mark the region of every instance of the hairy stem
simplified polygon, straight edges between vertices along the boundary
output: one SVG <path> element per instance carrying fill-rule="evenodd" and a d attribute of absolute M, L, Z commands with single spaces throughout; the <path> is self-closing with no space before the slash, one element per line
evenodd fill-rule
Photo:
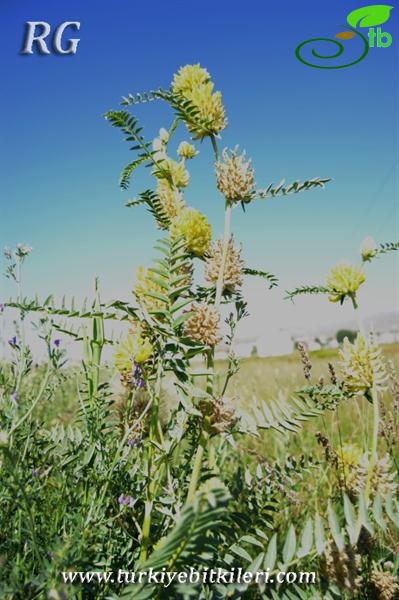
<path fill-rule="evenodd" d="M 368 470 L 368 473 L 366 489 L 366 497 L 368 497 L 370 492 L 371 485 L 373 472 L 377 463 L 378 457 L 378 446 L 379 424 L 380 417 L 378 393 L 374 385 L 372 391 L 373 413 L 373 431 L 371 447 Z"/>
<path fill-rule="evenodd" d="M 158 418 L 159 412 L 159 404 L 163 372 L 162 359 L 158 362 L 157 376 L 154 388 L 154 398 L 153 402 L 149 434 L 149 444 L 147 454 L 147 488 L 144 519 L 142 529 L 140 555 L 139 558 L 140 562 L 144 562 L 147 558 L 150 539 L 152 516 L 152 512 L 154 497 L 156 486 L 156 480 L 153 473 L 153 441 L 158 440 L 159 436 Z M 159 353 L 162 358 L 163 352 Z"/>
<path fill-rule="evenodd" d="M 51 369 L 50 364 L 48 364 L 43 380 L 35 399 L 28 410 L 18 421 L 10 430 L 10 435 L 15 432 L 15 431 L 31 414 L 43 395 L 46 389 L 50 374 Z"/>
<path fill-rule="evenodd" d="M 216 308 L 219 308 L 222 296 L 224 284 L 224 279 L 226 263 L 227 259 L 228 247 L 230 239 L 231 217 L 231 204 L 226 201 L 225 206 L 224 229 L 223 239 L 222 254 L 221 263 L 216 286 L 215 305 Z"/>

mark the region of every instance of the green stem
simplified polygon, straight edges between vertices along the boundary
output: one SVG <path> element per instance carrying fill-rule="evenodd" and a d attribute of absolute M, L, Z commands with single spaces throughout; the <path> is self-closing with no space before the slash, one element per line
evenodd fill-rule
<path fill-rule="evenodd" d="M 45 375 L 42 382 L 41 386 L 36 397 L 34 401 L 31 405 L 29 409 L 10 430 L 10 435 L 15 432 L 16 429 L 29 417 L 40 400 L 47 386 L 48 381 L 50 374 L 50 364 L 48 364 Z"/>
<path fill-rule="evenodd" d="M 202 462 L 204 455 L 208 442 L 208 436 L 203 429 L 201 436 L 197 449 L 194 461 L 186 502 L 188 503 L 192 503 L 194 499 L 201 473 Z"/>
<path fill-rule="evenodd" d="M 159 413 L 159 404 L 163 372 L 162 361 L 163 353 L 161 350 L 160 355 L 161 358 L 158 365 L 157 377 L 154 388 L 154 398 L 153 402 L 149 434 L 149 444 L 147 452 L 147 484 L 145 510 L 144 518 L 142 527 L 141 544 L 139 560 L 143 562 L 147 559 L 150 537 L 152 517 L 152 511 L 156 485 L 156 480 L 152 473 L 153 467 L 153 441 L 159 439 L 158 417 Z"/>
<path fill-rule="evenodd" d="M 378 446 L 379 424 L 379 418 L 380 420 L 379 411 L 379 402 L 378 393 L 374 385 L 372 391 L 373 413 L 373 431 L 372 442 L 369 461 L 368 473 L 366 489 L 366 497 L 369 496 L 372 479 L 373 472 L 378 460 Z"/>
<path fill-rule="evenodd" d="M 223 291 L 225 270 L 227 258 L 229 242 L 230 240 L 231 216 L 231 204 L 226 200 L 225 206 L 224 229 L 223 239 L 222 254 L 221 263 L 216 286 L 215 306 L 218 310 L 221 300 Z"/>

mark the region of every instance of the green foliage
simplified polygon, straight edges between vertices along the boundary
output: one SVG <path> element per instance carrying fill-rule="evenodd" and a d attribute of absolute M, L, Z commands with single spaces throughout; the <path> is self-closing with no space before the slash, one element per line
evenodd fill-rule
<path fill-rule="evenodd" d="M 267 188 L 257 191 L 253 197 L 261 199 L 273 198 L 279 196 L 284 196 L 298 193 L 316 188 L 324 188 L 327 183 L 332 180 L 329 178 L 313 178 L 302 182 L 298 181 L 295 181 L 285 186 L 285 180 L 283 180 L 277 184 L 270 184 Z"/>
<path fill-rule="evenodd" d="M 338 455 L 343 427 L 350 441 L 353 427 L 361 448 L 366 447 L 369 433 L 367 406 L 359 410 L 358 400 L 337 379 L 333 365 L 328 365 L 331 384 L 312 379 L 313 367 L 304 349 L 301 353 L 306 385 L 296 384 L 294 360 L 289 356 L 284 370 L 271 358 L 271 370 L 257 357 L 249 360 L 243 373 L 233 347 L 238 324 L 249 314 L 242 289 L 224 289 L 231 205 L 225 202 L 225 226 L 217 285 L 202 285 L 195 273 L 196 258 L 188 252 L 185 239 L 169 235 L 170 222 L 156 193 L 147 189 L 126 205 L 145 205 L 165 235 L 156 244 L 157 257 L 134 286 L 134 301 L 101 302 L 97 286 L 94 300 L 77 307 L 73 301 L 21 297 L 21 265 L 32 249 L 19 245 L 14 253 L 7 251 L 7 276 L 18 285 L 18 297 L 5 305 L 16 318 L 8 345 L 10 358 L 0 364 L 0 598 L 73 598 L 154 600 L 164 598 L 214 600 L 225 598 L 268 599 L 371 599 L 371 571 L 390 563 L 398 571 L 396 535 L 399 524 L 396 481 L 389 469 L 397 454 L 395 435 L 399 430 L 395 398 L 388 411 L 381 403 L 381 422 L 387 455 L 377 462 L 376 447 L 370 458 L 365 486 L 349 486 Z M 62 582 L 61 572 L 162 570 L 169 571 L 205 570 L 212 567 L 254 573 L 267 570 L 275 578 L 278 572 L 317 573 L 316 582 L 237 581 L 215 584 L 156 586 L 150 583 L 125 586 L 115 581 Z M 123 109 L 105 114 L 111 125 L 122 132 L 135 156 L 122 172 L 119 185 L 126 190 L 137 167 L 151 166 L 153 175 L 175 190 L 172 173 L 164 171 L 136 118 Z M 123 98 L 125 107 L 163 99 L 172 109 L 176 119 L 157 142 L 166 156 L 167 144 L 181 122 L 210 140 L 216 161 L 220 155 L 211 122 L 193 103 L 167 89 Z M 363 584 L 353 595 L 328 569 L 332 555 L 343 561 L 357 552 Z M 271 198 L 324 187 L 329 179 L 316 178 L 300 182 L 272 184 L 252 198 Z M 47 357 L 36 367 L 24 334 L 30 316 Z M 70 367 L 57 333 L 62 332 L 81 344 L 80 362 Z M 272 273 L 244 267 L 237 263 L 238 274 L 262 277 L 272 289 L 279 282 Z M 216 348 L 224 316 L 226 360 L 216 361 Z M 327 293 L 327 288 L 302 286 L 288 295 Z M 114 344 L 113 321 L 125 329 L 122 341 Z M 114 359 L 118 372 L 104 356 L 108 346 L 117 345 Z M 245 386 L 244 401 L 236 397 L 239 377 Z M 398 249 L 398 244 L 383 244 L 379 254 Z M 364 480 L 364 466 L 359 463 L 358 479 Z M 392 388 L 396 398 L 398 385 L 392 374 Z M 312 431 L 313 424 L 322 425 L 324 433 Z M 373 399 L 374 425 L 379 404 Z M 342 411 L 350 418 L 339 421 Z"/>
<path fill-rule="evenodd" d="M 329 291 L 327 287 L 321 286 L 308 286 L 304 285 L 304 286 L 299 287 L 292 291 L 286 291 L 287 295 L 286 298 L 292 300 L 299 295 L 306 295 L 327 294 Z"/>
<path fill-rule="evenodd" d="M 156 193 L 150 190 L 146 190 L 138 195 L 139 198 L 128 201 L 126 204 L 127 207 L 132 207 L 144 204 L 146 204 L 150 213 L 152 214 L 159 228 L 166 229 L 170 224 L 170 219 L 164 209 L 162 204 L 159 199 Z"/>
<path fill-rule="evenodd" d="M 272 289 L 274 287 L 278 286 L 278 281 L 279 281 L 277 277 L 271 273 L 254 269 L 249 268 L 245 268 L 244 271 L 245 274 L 248 275 L 260 277 L 267 280 L 269 283 L 269 289 Z"/>
<path fill-rule="evenodd" d="M 378 248 L 377 255 L 380 254 L 384 254 L 392 251 L 396 251 L 399 250 L 399 242 L 392 242 L 388 243 L 381 243 Z"/>

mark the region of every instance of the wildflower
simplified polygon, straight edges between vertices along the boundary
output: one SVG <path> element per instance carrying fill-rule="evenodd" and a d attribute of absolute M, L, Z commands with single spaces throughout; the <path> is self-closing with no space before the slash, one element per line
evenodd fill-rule
<path fill-rule="evenodd" d="M 143 446 L 142 439 L 141 437 L 130 437 L 127 442 L 128 446 L 131 448 L 137 447 L 139 449 Z"/>
<path fill-rule="evenodd" d="M 187 159 L 191 159 L 195 157 L 198 153 L 193 145 L 187 142 L 184 141 L 179 144 L 177 151 L 177 154 L 182 158 Z"/>
<path fill-rule="evenodd" d="M 327 280 L 327 285 L 329 293 L 329 300 L 332 302 L 339 302 L 342 304 L 346 296 L 349 296 L 353 301 L 360 286 L 365 280 L 365 276 L 361 267 L 356 267 L 347 263 L 341 262 L 331 269 L 331 270 Z"/>
<path fill-rule="evenodd" d="M 27 245 L 24 245 L 19 243 L 14 253 L 16 257 L 20 258 L 24 258 L 32 252 L 33 248 Z"/>
<path fill-rule="evenodd" d="M 223 280 L 224 288 L 233 293 L 242 286 L 244 264 L 241 258 L 241 249 L 234 249 L 233 236 L 228 242 L 224 269 Z M 217 240 L 213 245 L 206 260 L 205 267 L 205 277 L 206 281 L 216 284 L 218 280 L 221 267 L 222 267 L 223 247 L 223 240 Z"/>
<path fill-rule="evenodd" d="M 372 258 L 376 256 L 378 252 L 378 248 L 376 242 L 371 236 L 367 236 L 363 241 L 360 248 L 361 255 L 363 262 L 371 261 Z"/>
<path fill-rule="evenodd" d="M 253 196 L 255 184 L 254 179 L 254 170 L 251 165 L 250 161 L 245 161 L 245 152 L 238 156 L 238 146 L 228 154 L 227 149 L 224 149 L 222 154 L 223 160 L 216 163 L 216 170 L 217 188 L 225 197 L 230 203 L 239 202 L 250 202 Z"/>
<path fill-rule="evenodd" d="M 131 372 L 133 363 L 141 364 L 147 361 L 152 357 L 153 349 L 151 342 L 139 333 L 130 334 L 122 341 L 118 344 L 118 348 L 114 356 L 115 365 L 118 371 L 122 372 L 122 373 L 127 371 Z"/>
<path fill-rule="evenodd" d="M 346 491 L 351 498 L 356 498 L 361 490 L 365 488 L 367 477 L 367 470 L 365 471 L 360 467 L 363 454 L 362 450 L 356 444 L 345 444 L 336 450 L 336 464 L 339 481 L 341 486 L 344 486 Z"/>
<path fill-rule="evenodd" d="M 380 347 L 373 342 L 368 343 L 363 335 L 359 334 L 353 344 L 349 342 L 348 338 L 345 338 L 340 354 L 341 361 L 340 366 L 342 372 L 344 385 L 347 391 L 360 395 L 368 395 L 374 386 L 377 391 L 386 390 L 388 375 L 382 356 L 382 351 Z"/>
<path fill-rule="evenodd" d="M 136 276 L 136 280 L 133 291 L 137 299 L 141 306 L 150 312 L 158 311 L 165 308 L 165 303 L 160 299 L 151 295 L 152 294 L 164 294 L 165 290 L 160 283 L 157 283 L 156 279 L 162 281 L 159 276 L 154 273 L 150 268 L 146 269 L 140 265 L 138 268 Z"/>
<path fill-rule="evenodd" d="M 205 68 L 201 68 L 199 63 L 192 65 L 187 65 L 179 69 L 179 70 L 174 76 L 172 84 L 173 93 L 185 95 L 205 83 L 210 82 L 210 74 Z"/>
<path fill-rule="evenodd" d="M 389 571 L 381 570 L 374 568 L 371 573 L 370 581 L 376 594 L 375 596 L 376 600 L 394 600 L 397 596 L 399 589 L 398 581 L 394 574 L 390 573 Z"/>
<path fill-rule="evenodd" d="M 211 429 L 212 433 L 217 434 L 223 433 L 232 429 L 232 427 L 237 423 L 238 417 L 232 404 L 227 398 L 218 398 L 212 405 L 212 411 L 210 417 Z"/>
<path fill-rule="evenodd" d="M 10 249 L 8 247 L 4 247 L 3 251 L 3 255 L 7 260 L 11 259 L 12 255 Z"/>
<path fill-rule="evenodd" d="M 5 305 L 4 303 L 0 303 L 0 313 L 3 313 L 5 309 Z"/>
<path fill-rule="evenodd" d="M 329 439 L 324 435 L 320 432 L 316 432 L 315 436 L 317 440 L 318 444 L 319 444 L 323 447 L 326 461 L 331 464 L 337 466 L 337 453 L 333 448 Z"/>
<path fill-rule="evenodd" d="M 38 477 L 39 475 L 39 470 L 36 468 L 32 468 L 31 473 L 33 478 L 34 477 Z"/>
<path fill-rule="evenodd" d="M 300 354 L 302 364 L 305 378 L 309 382 L 311 378 L 311 373 L 312 365 L 309 358 L 309 355 L 305 346 L 303 343 L 298 343 L 297 348 Z"/>
<path fill-rule="evenodd" d="M 397 493 L 398 485 L 396 481 L 395 475 L 389 454 L 386 455 L 378 459 L 372 470 L 371 479 L 371 489 L 375 492 L 379 492 L 382 497 L 386 497 L 390 494 L 394 495 Z M 361 461 L 361 465 L 366 472 L 368 469 L 368 461 L 367 456 L 364 456 Z"/>
<path fill-rule="evenodd" d="M 137 500 L 135 499 L 131 496 L 127 494 L 121 494 L 118 499 L 118 502 L 120 506 L 128 506 L 129 508 L 133 508 Z"/>
<path fill-rule="evenodd" d="M 194 89 L 186 94 L 186 99 L 189 100 L 191 105 L 195 111 L 193 115 L 186 118 L 186 124 L 189 131 L 194 135 L 194 139 L 201 139 L 208 135 L 217 135 L 226 127 L 227 123 L 224 107 L 222 103 L 222 96 L 220 91 L 213 93 L 214 84 L 211 82 L 207 82 Z"/>
<path fill-rule="evenodd" d="M 367 452 L 363 452 L 356 444 L 345 444 L 336 451 L 338 474 L 341 486 L 344 486 L 350 497 L 354 499 L 365 489 L 369 470 L 369 460 Z M 390 494 L 395 494 L 397 490 L 397 485 L 390 458 L 388 454 L 377 460 L 372 469 L 371 476 L 371 485 L 370 485 L 372 497 L 378 492 L 383 498 Z"/>
<path fill-rule="evenodd" d="M 169 134 L 165 128 L 161 128 L 159 132 L 159 138 L 164 145 L 165 145 L 168 143 L 169 139 Z"/>
<path fill-rule="evenodd" d="M 166 179 L 160 179 L 156 189 L 156 193 L 160 202 L 163 212 L 169 221 L 178 215 L 180 211 L 184 208 L 184 202 L 182 194 L 180 191 L 172 189 L 169 183 Z"/>
<path fill-rule="evenodd" d="M 167 159 L 167 156 L 165 147 L 162 142 L 159 138 L 155 138 L 152 143 L 152 148 L 153 152 L 152 157 L 155 162 L 159 162 L 163 161 Z"/>
<path fill-rule="evenodd" d="M 19 395 L 16 390 L 11 393 L 10 398 L 11 403 L 15 406 L 17 405 L 19 399 Z"/>
<path fill-rule="evenodd" d="M 194 65 L 187 65 L 179 69 L 178 73 L 174 77 L 172 84 L 172 91 L 184 100 L 189 102 L 189 108 L 192 110 L 187 110 L 185 117 L 186 124 L 190 132 L 194 134 L 196 138 L 200 139 L 208 135 L 217 135 L 220 131 L 226 127 L 227 122 L 220 92 L 213 93 L 214 85 L 207 70 L 201 68 L 199 64 Z"/>
<path fill-rule="evenodd" d="M 191 312 L 193 313 L 184 324 L 183 331 L 183 335 L 204 345 L 214 347 L 220 339 L 218 332 L 220 316 L 213 306 L 206 304 L 202 304 L 194 303 L 191 307 Z"/>
<path fill-rule="evenodd" d="M 335 584 L 340 588 L 348 591 L 351 593 L 360 588 L 362 581 L 360 574 L 360 566 L 361 558 L 359 554 L 355 554 L 353 547 L 348 544 L 340 551 L 334 542 L 330 541 L 325 551 L 325 569 L 327 577 L 330 582 Z"/>
<path fill-rule="evenodd" d="M 330 362 L 328 362 L 328 367 L 330 378 L 332 385 L 337 385 L 337 378 L 335 369 L 334 365 Z"/>
<path fill-rule="evenodd" d="M 154 175 L 159 179 L 165 179 L 170 182 L 173 187 L 178 189 L 183 188 L 187 186 L 189 182 L 189 174 L 185 167 L 184 161 L 177 162 L 170 158 L 166 158 L 164 159 L 158 160 L 158 165 L 155 171 L 154 170 Z"/>
<path fill-rule="evenodd" d="M 141 389 L 145 387 L 145 383 L 143 377 L 143 373 L 142 369 L 139 364 L 135 364 L 133 368 L 132 374 L 131 377 L 131 383 L 136 387 L 141 388 Z"/>
<path fill-rule="evenodd" d="M 15 348 L 17 345 L 17 340 L 16 336 L 14 336 L 8 340 L 8 344 L 13 348 Z"/>
<path fill-rule="evenodd" d="M 187 250 L 191 253 L 197 256 L 203 256 L 209 248 L 211 237 L 211 227 L 205 216 L 193 208 L 185 208 L 171 221 L 170 232 L 173 239 L 181 236 L 185 239 Z"/>
<path fill-rule="evenodd" d="M 57 348 L 59 348 L 60 344 L 61 344 L 61 340 L 60 339 L 56 339 L 53 341 L 53 345 Z"/>

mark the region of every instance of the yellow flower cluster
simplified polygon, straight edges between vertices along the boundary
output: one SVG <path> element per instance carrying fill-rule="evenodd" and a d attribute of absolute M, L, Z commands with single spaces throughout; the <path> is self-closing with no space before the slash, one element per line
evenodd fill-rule
<path fill-rule="evenodd" d="M 199 63 L 194 65 L 187 65 L 179 69 L 178 73 L 174 75 L 172 86 L 173 92 L 181 96 L 183 100 L 187 100 L 194 110 L 192 114 L 187 114 L 186 124 L 190 132 L 200 139 L 208 135 L 216 135 L 226 127 L 227 122 L 220 92 L 213 92 L 214 85 L 207 70 L 200 67 Z"/>
<path fill-rule="evenodd" d="M 162 286 L 156 283 L 153 279 L 153 277 L 160 278 L 150 269 L 146 269 L 142 266 L 139 266 L 137 271 L 135 284 L 134 287 L 134 293 L 139 303 L 149 312 L 163 309 L 165 306 L 162 301 L 150 295 L 151 293 L 160 294 L 164 294 L 164 290 Z"/>
<path fill-rule="evenodd" d="M 361 267 L 356 267 L 346 263 L 340 263 L 332 268 L 327 280 L 327 285 L 329 293 L 329 300 L 332 302 L 340 302 L 342 303 L 347 296 L 354 299 L 357 292 L 360 286 L 365 280 L 365 276 Z"/>
<path fill-rule="evenodd" d="M 191 253 L 197 256 L 203 256 L 207 251 L 209 247 L 211 238 L 211 227 L 204 215 L 194 208 L 184 208 L 172 221 L 170 227 L 171 237 L 175 239 L 181 236 L 185 239 L 187 250 Z"/>
<path fill-rule="evenodd" d="M 114 363 L 118 371 L 122 373 L 131 371 L 134 363 L 141 364 L 147 361 L 151 358 L 153 351 L 153 347 L 150 341 L 144 337 L 139 331 L 134 333 L 129 333 L 124 340 L 120 342 L 114 356 Z"/>
<path fill-rule="evenodd" d="M 340 366 L 342 372 L 344 385 L 347 390 L 355 394 L 368 394 L 374 386 L 379 392 L 385 390 L 388 376 L 382 356 L 381 348 L 373 342 L 368 343 L 364 336 L 359 334 L 352 345 L 346 337 L 340 354 L 341 361 Z"/>
<path fill-rule="evenodd" d="M 363 452 L 360 447 L 354 444 L 345 444 L 337 450 L 337 467 L 340 485 L 344 486 L 350 497 L 355 498 L 365 489 L 369 470 L 369 461 L 367 452 Z M 371 483 L 372 497 L 378 492 L 382 497 L 386 497 L 390 493 L 396 494 L 397 486 L 389 455 L 385 455 L 377 460 L 372 470 L 371 479 Z"/>
<path fill-rule="evenodd" d="M 167 181 L 173 188 L 180 189 L 186 187 L 189 183 L 189 174 L 182 160 L 178 162 L 169 157 L 162 160 L 158 160 L 158 164 L 154 171 L 154 175 L 160 180 Z"/>
<path fill-rule="evenodd" d="M 198 153 L 195 147 L 191 144 L 185 141 L 184 141 L 179 144 L 177 151 L 178 155 L 182 158 L 187 159 L 191 159 L 195 157 Z"/>
<path fill-rule="evenodd" d="M 177 73 L 173 76 L 172 88 L 175 93 L 185 95 L 193 90 L 210 81 L 211 79 L 209 72 L 198 64 L 188 65 L 181 67 Z"/>
<path fill-rule="evenodd" d="M 157 184 L 156 193 L 161 204 L 163 212 L 168 218 L 170 220 L 177 216 L 184 206 L 184 201 L 182 193 L 178 190 L 173 190 L 170 186 L 168 181 L 160 179 Z"/>

